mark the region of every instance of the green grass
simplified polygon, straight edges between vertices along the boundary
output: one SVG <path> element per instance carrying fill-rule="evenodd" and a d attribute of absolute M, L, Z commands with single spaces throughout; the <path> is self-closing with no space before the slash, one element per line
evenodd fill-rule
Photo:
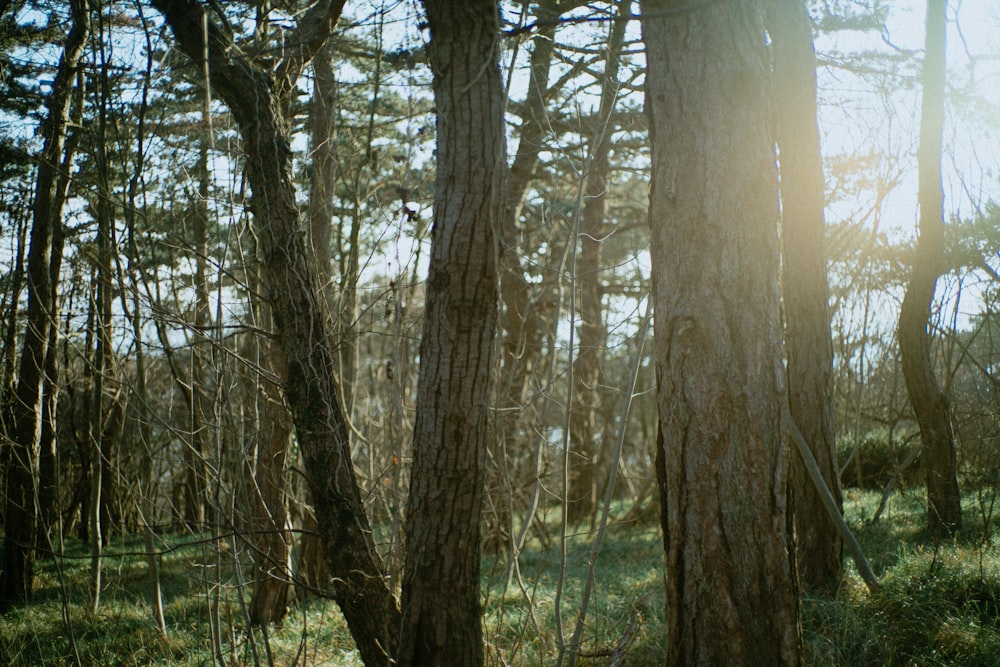
<path fill-rule="evenodd" d="M 270 628 L 266 639 L 259 633 L 246 633 L 240 595 L 248 599 L 249 589 L 240 587 L 227 549 L 217 550 L 215 541 L 187 534 L 165 537 L 158 547 L 165 552 L 160 562 L 167 637 L 160 636 L 152 622 L 147 567 L 141 538 L 117 538 L 105 550 L 101 604 L 96 614 L 90 608 L 88 549 L 77 540 L 67 540 L 62 557 L 36 561 L 36 593 L 30 605 L 14 608 L 0 618 L 0 665 L 99 665 L 103 666 L 160 665 L 212 665 L 214 654 L 210 618 L 217 618 L 222 662 L 235 665 L 269 664 L 268 652 L 274 664 L 360 665 L 340 614 L 331 603 L 317 599 L 294 608 L 281 628 Z"/>
<path fill-rule="evenodd" d="M 659 664 L 663 654 L 661 629 L 663 625 L 662 543 L 657 527 L 631 524 L 611 525 L 597 561 L 596 576 L 581 643 L 581 656 L 592 656 L 579 664 L 608 664 L 609 656 L 621 643 L 627 643 L 625 665 Z M 498 563 L 495 581 L 488 576 L 486 629 L 492 664 L 531 665 L 552 664 L 558 656 L 556 621 L 556 597 L 560 552 L 557 540 L 546 549 L 535 543 L 519 558 L 521 581 L 514 580 L 510 588 L 503 590 L 503 565 Z M 564 632 L 568 639 L 574 628 L 588 569 L 593 533 L 583 530 L 571 537 L 567 550 L 567 570 L 561 607 Z"/>
<path fill-rule="evenodd" d="M 954 539 L 936 542 L 925 531 L 924 497 L 918 488 L 893 496 L 888 509 L 876 523 L 872 521 L 879 499 L 879 493 L 850 490 L 845 495 L 845 513 L 882 583 L 879 591 L 868 593 L 850 562 L 844 584 L 836 599 L 806 594 L 803 599 L 804 635 L 807 665 L 879 666 L 940 665 L 965 666 L 992 666 L 1000 664 L 1000 550 L 987 539 L 998 520 L 979 511 L 978 493 L 967 494 L 964 504 L 965 531 Z"/>
<path fill-rule="evenodd" d="M 151 623 L 147 570 L 140 538 L 117 538 L 106 550 L 102 604 L 96 613 L 90 612 L 88 586 L 89 558 L 86 546 L 68 539 L 62 558 L 37 561 L 35 601 L 0 616 L 0 665 L 215 665 L 210 618 L 219 620 L 215 632 L 225 665 L 360 665 L 339 611 L 330 601 L 314 599 L 294 607 L 282 627 L 248 635 L 242 618 L 250 590 L 241 586 L 230 548 L 192 535 L 162 537 L 161 571 L 168 635 L 162 638 Z M 806 665 L 945 665 L 1000 665 L 1000 552 L 988 539 L 996 524 L 980 491 L 966 494 L 966 531 L 956 539 L 937 543 L 923 530 L 925 517 L 923 492 L 917 487 L 894 495 L 879 521 L 872 522 L 880 496 L 875 492 L 849 490 L 845 497 L 847 519 L 857 533 L 883 587 L 870 594 L 848 560 L 843 584 L 835 599 L 805 592 L 802 605 Z M 623 665 L 659 665 L 663 654 L 662 544 L 656 523 L 611 525 L 599 557 L 578 665 L 607 665 L 613 652 L 625 645 Z M 560 556 L 558 539 L 544 544 L 535 538 L 519 558 L 520 576 L 505 588 L 503 557 L 484 557 L 484 637 L 489 665 L 552 665 L 559 651 L 556 627 L 556 593 Z M 565 636 L 573 630 L 587 573 L 592 532 L 582 529 L 568 541 L 565 587 L 561 607 Z"/>

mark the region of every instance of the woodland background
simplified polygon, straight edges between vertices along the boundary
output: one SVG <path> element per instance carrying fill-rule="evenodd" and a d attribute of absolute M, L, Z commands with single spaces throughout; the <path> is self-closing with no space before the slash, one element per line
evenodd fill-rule
<path fill-rule="evenodd" d="M 0 587 L 12 663 L 174 660 L 385 664 L 387 652 L 403 664 L 525 664 L 595 660 L 612 664 L 723 659 L 718 638 L 688 647 L 677 636 L 705 635 L 717 617 L 684 619 L 670 574 L 687 556 L 660 542 L 660 494 L 673 493 L 669 397 L 668 340 L 668 293 L 715 272 L 750 291 L 721 299 L 720 346 L 764 339 L 791 383 L 742 390 L 775 409 L 773 446 L 720 483 L 740 486 L 756 467 L 787 472 L 792 505 L 775 500 L 799 541 L 789 618 L 763 621 L 796 635 L 806 609 L 806 661 L 836 665 L 814 624 L 822 605 L 875 600 L 881 585 L 852 569 L 778 415 L 789 410 L 880 576 L 897 563 L 980 562 L 959 596 L 980 601 L 968 664 L 986 664 L 1000 606 L 989 554 L 1000 473 L 997 372 L 1000 357 L 997 50 L 1000 10 L 987 1 L 928 2 L 946 38 L 936 50 L 923 2 L 774 0 L 738 10 L 710 2 L 477 2 L 459 10 L 444 2 L 140 2 L 0 2 L 0 271 L 4 559 Z M 734 221 L 730 241 L 700 241 L 667 223 L 658 173 L 699 172 L 697 142 L 745 123 L 780 165 L 765 253 L 740 255 L 754 229 Z M 648 101 L 671 84 L 652 79 L 656 60 L 708 68 L 743 56 L 742 43 L 766 64 L 718 117 L 738 120 L 688 125 Z M 91 648 L 85 638 L 120 615 L 132 603 L 142 647 Z M 717 47 L 649 37 L 701 12 L 718 18 Z M 754 205 L 725 164 L 696 197 L 750 213 Z M 16 631 L 18 614 L 51 601 L 58 657 L 40 652 L 41 625 Z M 661 588 L 667 550 L 667 599 L 627 596 L 618 612 L 607 609 L 616 585 Z M 752 648 L 744 663 L 798 664 L 800 653 L 775 640 L 776 663 Z M 905 664 L 906 656 L 864 644 L 864 660 Z M 299 648 L 281 654 L 281 631 L 302 624 Z M 935 227 L 924 179 L 942 190 Z M 317 655 L 301 649 L 328 625 Z M 793 329 L 811 307 L 812 334 Z M 919 388 L 940 424 L 923 419 Z M 703 90 L 680 81 L 677 99 Z M 896 533 L 872 537 L 880 519 Z M 810 186 L 810 154 L 822 170 Z M 784 497 L 783 472 L 769 493 Z"/>

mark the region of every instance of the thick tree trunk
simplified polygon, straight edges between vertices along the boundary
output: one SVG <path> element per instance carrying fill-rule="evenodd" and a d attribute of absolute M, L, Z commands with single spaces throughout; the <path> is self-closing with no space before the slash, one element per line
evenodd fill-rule
<path fill-rule="evenodd" d="M 49 339 L 49 328 L 54 326 L 56 285 L 52 282 L 51 263 L 54 233 L 62 215 L 58 169 L 63 157 L 73 85 L 90 28 L 88 0 L 73 0 L 70 4 L 73 21 L 47 104 L 48 113 L 41 130 L 44 143 L 38 166 L 28 258 L 28 308 L 17 383 L 7 431 L 8 441 L 6 485 L 4 497 L 4 542 L 2 568 L 0 575 L 0 610 L 14 603 L 31 599 L 35 542 L 37 528 L 35 474 L 42 412 L 44 369 Z"/>
<path fill-rule="evenodd" d="M 209 63 L 213 90 L 229 106 L 242 135 L 247 174 L 253 193 L 252 207 L 262 255 L 266 295 L 274 317 L 278 341 L 287 365 L 286 395 L 304 461 L 304 472 L 320 522 L 321 539 L 334 582 L 334 596 L 345 617 L 365 665 L 388 664 L 393 653 L 400 614 L 375 547 L 350 454 L 349 433 L 336 383 L 337 360 L 332 338 L 330 311 L 321 296 L 317 268 L 307 243 L 291 176 L 291 151 L 270 77 L 251 63 L 221 30 L 208 20 Z M 196 62 L 202 59 L 204 8 L 191 0 L 153 0 L 153 4 L 163 13 L 182 50 Z"/>
<path fill-rule="evenodd" d="M 809 445 L 824 480 L 839 508 L 842 504 L 835 443 L 832 391 L 832 348 L 824 242 L 824 183 L 816 111 L 816 61 L 809 18 L 803 0 L 770 0 L 767 19 L 773 57 L 774 129 L 780 155 L 780 180 L 782 227 L 782 289 L 785 318 L 785 337 L 789 410 Z M 799 575 L 805 585 L 829 592 L 835 591 L 841 576 L 843 542 L 800 456 L 790 456 L 789 481 L 792 495 Z"/>
<path fill-rule="evenodd" d="M 52 247 L 50 265 L 50 283 L 53 289 L 51 322 L 49 330 L 49 340 L 46 352 L 43 391 L 44 400 L 40 433 L 38 475 L 38 510 L 37 547 L 50 554 L 54 552 L 52 540 L 52 525 L 56 518 L 58 485 L 57 428 L 60 388 L 60 367 L 58 363 L 58 349 L 59 331 L 58 322 L 60 302 L 58 285 L 61 272 L 65 234 L 60 215 L 53 218 Z M 62 212 L 68 194 L 72 168 L 79 142 L 79 133 L 69 133 L 66 139 L 54 202 L 54 210 Z M 83 114 L 86 78 L 82 72 L 78 72 L 74 92 L 70 123 L 80 125 Z"/>
<path fill-rule="evenodd" d="M 937 278 L 941 274 L 944 258 L 943 194 L 941 176 L 942 138 L 944 116 L 945 68 L 946 0 L 927 0 L 926 41 L 922 76 L 923 86 L 920 139 L 918 154 L 919 184 L 919 237 L 910 278 L 901 308 L 898 332 L 903 371 L 910 400 L 920 428 L 927 487 L 928 528 L 935 534 L 946 534 L 961 529 L 961 500 L 957 477 L 956 451 L 948 401 L 938 385 L 931 360 L 930 316 Z"/>
<path fill-rule="evenodd" d="M 425 0 L 431 35 L 429 51 L 437 111 L 437 182 L 423 332 L 409 504 L 406 520 L 407 543 L 402 596 L 403 622 L 397 659 L 398 665 L 481 665 L 483 661 L 480 590 L 480 520 L 495 329 L 497 318 L 497 225 L 502 204 L 502 183 L 505 167 L 502 92 L 498 60 L 498 3 L 488 0 L 458 4 L 442 0 Z"/>
<path fill-rule="evenodd" d="M 51 554 L 53 550 L 51 535 L 52 523 L 55 519 L 58 486 L 57 453 L 57 422 L 60 384 L 57 343 L 59 338 L 58 324 L 59 308 L 58 282 L 61 269 L 65 235 L 61 220 L 55 219 L 53 223 L 52 249 L 50 263 L 50 283 L 52 287 L 52 320 L 49 327 L 48 340 L 45 359 L 45 374 L 43 384 L 43 394 L 42 421 L 39 436 L 37 547 Z M 74 148 L 67 145 L 62 168 L 63 172 L 61 176 L 64 182 L 59 185 L 58 192 L 64 196 L 68 187 L 69 174 Z M 56 209 L 62 211 L 62 202 L 58 202 Z M 81 76 L 79 85 L 83 85 Z"/>
<path fill-rule="evenodd" d="M 773 145 L 767 131 L 767 58 L 760 7 L 756 2 L 714 3 L 691 11 L 684 0 L 647 2 L 642 23 L 648 63 L 646 100 L 652 147 L 650 214 L 658 374 L 658 405 L 663 438 L 658 454 L 666 559 L 666 665 L 799 665 L 800 657 L 798 592 L 786 502 L 788 461 L 782 413 L 784 398 L 778 280 L 777 188 Z"/>

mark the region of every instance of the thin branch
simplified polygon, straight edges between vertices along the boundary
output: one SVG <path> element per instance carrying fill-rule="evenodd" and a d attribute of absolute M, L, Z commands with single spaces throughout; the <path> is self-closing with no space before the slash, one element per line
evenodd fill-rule
<path fill-rule="evenodd" d="M 821 472 L 809 446 L 799 428 L 788 410 L 783 410 L 789 430 L 811 478 L 814 483 L 828 513 L 850 550 L 860 575 L 871 592 L 875 592 L 880 588 L 880 584 L 855 536 L 847 524 L 822 476 Z"/>

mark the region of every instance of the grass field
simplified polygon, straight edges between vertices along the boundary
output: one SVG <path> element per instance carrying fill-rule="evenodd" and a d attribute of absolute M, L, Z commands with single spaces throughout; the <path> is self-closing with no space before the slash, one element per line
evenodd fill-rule
<path fill-rule="evenodd" d="M 149 585 L 141 538 L 116 538 L 106 550 L 102 604 L 96 614 L 89 609 L 87 547 L 74 540 L 66 541 L 63 557 L 38 561 L 35 600 L 0 617 L 0 665 L 359 665 L 340 614 L 332 602 L 316 598 L 294 607 L 282 627 L 249 634 L 245 629 L 243 605 L 249 593 L 229 542 L 184 534 L 161 537 L 161 572 L 168 635 L 162 638 L 150 621 Z M 835 599 L 806 593 L 803 597 L 803 634 L 806 665 L 1000 665 L 1000 553 L 990 540 L 995 523 L 988 496 L 974 492 L 966 495 L 966 529 L 960 539 L 936 545 L 924 532 L 923 494 L 917 489 L 894 495 L 881 519 L 872 523 L 879 494 L 848 490 L 845 511 L 883 585 L 879 591 L 869 594 L 849 561 L 843 586 Z M 658 527 L 654 522 L 612 524 L 599 556 L 578 665 L 659 665 L 663 651 L 662 547 Z M 490 665 L 553 665 L 558 654 L 556 603 L 560 555 L 558 540 L 533 541 L 519 558 L 520 574 L 506 587 L 504 561 L 484 558 L 484 636 Z M 572 633 L 588 567 L 592 534 L 584 529 L 569 541 L 561 607 L 564 635 Z"/>

